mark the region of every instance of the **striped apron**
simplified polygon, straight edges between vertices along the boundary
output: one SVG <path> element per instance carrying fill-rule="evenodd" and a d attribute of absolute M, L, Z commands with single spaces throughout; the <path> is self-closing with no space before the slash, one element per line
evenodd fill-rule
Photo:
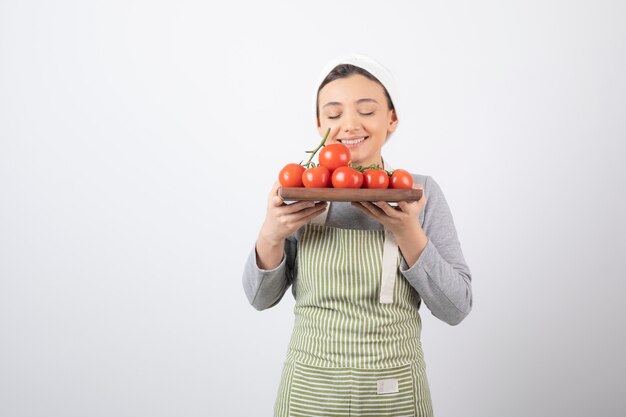
<path fill-rule="evenodd" d="M 275 407 L 275 417 L 317 416 L 322 417 L 365 416 L 388 417 L 411 416 L 417 417 L 432 416 L 432 407 L 420 339 L 421 319 L 418 313 L 419 297 L 399 271 L 400 254 L 396 247 L 394 255 L 396 267 L 390 302 L 381 302 L 381 277 L 385 231 L 341 229 L 310 223 L 303 227 L 298 252 L 298 276 L 294 283 L 296 296 L 294 329 L 288 350 Z"/>

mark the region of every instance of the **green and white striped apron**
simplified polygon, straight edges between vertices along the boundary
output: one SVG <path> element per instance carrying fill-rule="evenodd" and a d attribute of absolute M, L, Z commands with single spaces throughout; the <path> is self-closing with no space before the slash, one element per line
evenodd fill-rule
<path fill-rule="evenodd" d="M 421 324 L 418 295 L 399 271 L 400 254 L 395 245 L 393 278 L 391 286 L 387 285 L 388 300 L 384 301 L 381 291 L 381 276 L 383 272 L 383 249 L 386 244 L 385 230 L 358 230 L 335 228 L 311 223 L 304 226 L 298 250 L 298 276 L 294 283 L 296 287 L 295 322 L 275 406 L 275 417 L 404 416 L 432 416 L 432 407 L 420 340 Z"/>

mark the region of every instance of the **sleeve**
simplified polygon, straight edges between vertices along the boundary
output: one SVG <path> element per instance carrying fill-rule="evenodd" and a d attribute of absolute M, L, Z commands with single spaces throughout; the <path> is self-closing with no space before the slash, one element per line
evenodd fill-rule
<path fill-rule="evenodd" d="M 243 285 L 244 291 L 251 305 L 259 311 L 267 309 L 274 306 L 280 301 L 291 284 L 297 273 L 296 266 L 297 242 L 295 237 L 290 237 L 285 240 L 285 250 L 281 263 L 275 268 L 271 270 L 260 269 L 257 263 L 256 246 L 253 247 L 249 254 L 244 267 L 243 276 Z"/>
<path fill-rule="evenodd" d="M 403 259 L 400 268 L 401 272 L 409 282 L 417 291 L 424 302 L 434 316 L 451 325 L 457 325 L 468 315 L 472 307 L 471 272 L 465 261 L 457 234 L 452 215 L 442 191 L 436 181 L 431 177 L 427 177 L 424 186 L 427 197 L 427 203 L 424 209 L 424 222 L 422 227 L 429 241 L 415 264 L 409 267 Z"/>

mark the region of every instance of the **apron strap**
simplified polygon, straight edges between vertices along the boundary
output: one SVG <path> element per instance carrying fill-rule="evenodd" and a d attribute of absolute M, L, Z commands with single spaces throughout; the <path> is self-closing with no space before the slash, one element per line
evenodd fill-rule
<path fill-rule="evenodd" d="M 385 235 L 383 249 L 382 269 L 380 297 L 380 303 L 385 304 L 393 303 L 394 288 L 397 271 L 397 265 L 398 245 L 392 232 L 385 228 Z"/>
<path fill-rule="evenodd" d="M 398 247 L 394 235 L 385 227 L 385 234 L 383 250 L 383 259 L 381 281 L 380 304 L 388 304 L 393 303 L 393 298 L 394 288 L 397 271 L 397 263 Z M 383 168 L 389 171 L 393 170 L 392 165 L 381 157 Z"/>

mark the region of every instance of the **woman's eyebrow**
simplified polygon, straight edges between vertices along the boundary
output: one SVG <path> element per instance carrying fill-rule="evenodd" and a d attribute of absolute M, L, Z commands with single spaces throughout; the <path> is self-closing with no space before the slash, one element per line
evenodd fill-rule
<path fill-rule="evenodd" d="M 358 100 L 357 99 L 356 103 L 359 104 L 367 102 L 370 102 L 378 104 L 378 103 L 375 99 L 369 98 L 362 98 Z M 328 102 L 321 107 L 324 108 L 331 106 L 343 105 L 339 102 Z"/>

